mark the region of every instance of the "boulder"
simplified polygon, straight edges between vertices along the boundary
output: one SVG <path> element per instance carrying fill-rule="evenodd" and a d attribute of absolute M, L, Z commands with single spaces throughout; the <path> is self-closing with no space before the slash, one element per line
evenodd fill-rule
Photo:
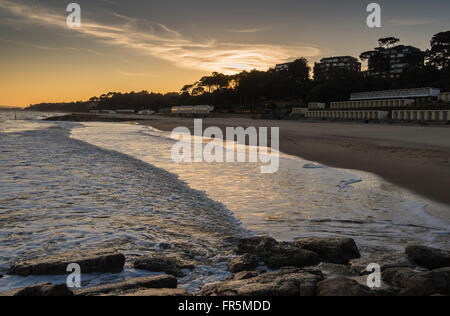
<path fill-rule="evenodd" d="M 232 280 L 208 285 L 204 286 L 198 294 L 201 296 L 314 296 L 317 282 L 323 280 L 320 276 L 306 272 L 298 268 L 283 268 L 278 271 L 269 273 L 264 273 L 254 277 L 244 279 Z"/>
<path fill-rule="evenodd" d="M 234 258 L 229 262 L 228 266 L 228 270 L 233 273 L 236 273 L 244 271 L 249 271 L 253 270 L 259 266 L 259 262 L 258 258 L 254 255 L 250 254 L 245 254 Z"/>
<path fill-rule="evenodd" d="M 409 259 L 407 255 L 399 252 L 390 252 L 392 253 L 381 254 L 372 256 L 367 258 L 363 258 L 353 259 L 349 261 L 349 265 L 352 271 L 360 275 L 367 275 L 373 272 L 371 271 L 367 271 L 367 267 L 372 263 L 380 264 L 381 271 L 391 268 L 399 267 L 410 268 L 414 268 L 414 266 Z"/>
<path fill-rule="evenodd" d="M 123 254 L 110 250 L 104 250 L 102 251 L 76 252 L 67 253 L 59 255 L 51 256 L 44 258 L 15 263 L 10 268 L 8 272 L 9 275 L 29 276 L 30 275 L 60 275 L 67 274 L 67 268 L 69 264 L 74 263 L 79 264 L 81 268 L 81 273 L 92 273 L 96 272 L 101 273 L 120 273 L 123 269 L 125 262 L 125 257 Z"/>
<path fill-rule="evenodd" d="M 176 277 L 184 277 L 184 274 L 182 270 L 182 265 L 177 263 L 175 259 L 170 258 L 160 255 L 149 255 L 151 256 L 146 256 L 139 258 L 135 261 L 133 265 L 135 269 L 139 269 L 146 270 L 152 272 L 163 272 L 172 275 Z"/>
<path fill-rule="evenodd" d="M 253 278 L 258 276 L 261 274 L 266 273 L 266 271 L 243 271 L 231 275 L 226 279 L 229 280 L 244 280 Z"/>
<path fill-rule="evenodd" d="M 150 289 L 173 289 L 177 288 L 177 280 L 174 276 L 170 275 L 160 275 L 158 276 L 154 276 L 138 278 L 127 280 L 122 282 L 107 284 L 75 291 L 75 296 L 91 296 L 110 295 L 119 296 L 124 295 L 128 293 L 134 293 L 141 290 Z"/>
<path fill-rule="evenodd" d="M 317 266 L 315 268 L 322 273 L 325 277 L 326 278 L 332 278 L 340 276 L 355 276 L 356 274 L 346 265 L 335 264 L 331 263 L 326 263 L 322 262 Z"/>
<path fill-rule="evenodd" d="M 418 296 L 445 295 L 450 295 L 450 268 L 443 268 L 425 272 L 418 272 L 415 270 L 408 268 L 391 268 L 384 271 L 382 275 L 383 281 L 391 285 L 402 289 L 403 295 Z"/>
<path fill-rule="evenodd" d="M 441 268 L 450 267 L 450 251 L 437 249 L 432 248 L 423 246 L 408 246 L 405 251 L 409 258 L 418 265 L 430 269 L 436 269 Z"/>
<path fill-rule="evenodd" d="M 73 291 L 69 290 L 65 284 L 57 285 L 53 285 L 49 283 L 39 284 L 27 287 L 6 292 L 0 294 L 0 296 L 14 296 L 43 297 L 48 296 L 52 297 L 57 297 L 74 296 Z"/>
<path fill-rule="evenodd" d="M 347 264 L 349 260 L 361 257 L 357 246 L 354 240 L 350 238 L 338 237 L 327 237 L 325 238 L 307 238 L 299 239 L 294 241 L 294 245 L 302 249 L 312 251 L 316 253 L 323 259 L 336 264 Z"/>
<path fill-rule="evenodd" d="M 259 260 L 264 262 L 270 269 L 277 269 L 288 266 L 295 267 L 302 267 L 310 265 L 316 265 L 319 261 L 319 256 L 315 253 L 311 251 L 301 249 L 290 243 L 284 242 L 278 242 L 270 237 L 264 236 L 262 237 L 252 237 L 243 239 L 239 241 L 236 248 L 236 252 L 239 254 L 248 254 L 255 255 Z"/>
<path fill-rule="evenodd" d="M 361 284 L 354 280 L 344 277 L 340 277 L 331 279 L 319 282 L 317 285 L 317 296 L 377 296 L 377 293 L 368 287 Z"/>

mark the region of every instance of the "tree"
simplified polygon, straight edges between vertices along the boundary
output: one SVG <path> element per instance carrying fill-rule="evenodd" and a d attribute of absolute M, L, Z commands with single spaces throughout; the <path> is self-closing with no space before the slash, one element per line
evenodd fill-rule
<path fill-rule="evenodd" d="M 385 37 L 387 38 L 382 38 L 378 40 L 379 44 L 379 46 L 384 48 L 389 49 L 393 47 L 394 47 L 394 45 L 400 42 L 400 39 L 393 37 Z"/>
<path fill-rule="evenodd" d="M 450 64 L 450 31 L 445 31 L 447 32 L 442 32 L 434 35 L 431 41 L 431 49 L 427 52 L 427 56 L 428 64 L 437 68 L 438 69 L 448 68 Z"/>
<path fill-rule="evenodd" d="M 193 88 L 191 93 L 193 97 L 194 96 L 198 96 L 204 94 L 205 90 L 204 87 L 200 86 L 198 87 Z"/>
<path fill-rule="evenodd" d="M 300 58 L 289 64 L 288 71 L 288 75 L 298 83 L 303 83 L 309 80 L 311 68 L 308 65 L 308 61 L 304 58 Z"/>

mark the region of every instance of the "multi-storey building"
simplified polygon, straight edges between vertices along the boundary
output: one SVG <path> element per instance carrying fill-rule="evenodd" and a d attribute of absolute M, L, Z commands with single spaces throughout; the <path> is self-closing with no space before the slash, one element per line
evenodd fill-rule
<path fill-rule="evenodd" d="M 275 67 L 275 71 L 278 72 L 288 71 L 289 70 L 289 66 L 293 63 L 285 63 L 283 64 L 277 64 Z"/>
<path fill-rule="evenodd" d="M 356 58 L 349 56 L 340 56 L 336 57 L 323 58 L 319 63 L 315 63 L 314 70 L 314 80 L 331 80 L 333 73 L 336 73 L 340 71 L 355 72 L 361 72 L 361 63 Z"/>
<path fill-rule="evenodd" d="M 397 78 L 407 69 L 423 67 L 424 61 L 424 55 L 421 50 L 415 47 L 399 45 L 388 49 L 382 49 L 373 51 L 368 61 L 368 74 L 373 77 L 388 79 Z"/>

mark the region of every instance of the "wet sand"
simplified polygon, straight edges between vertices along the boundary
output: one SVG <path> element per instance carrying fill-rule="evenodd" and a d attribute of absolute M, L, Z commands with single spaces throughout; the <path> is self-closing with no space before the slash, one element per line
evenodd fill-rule
<path fill-rule="evenodd" d="M 280 150 L 285 153 L 298 156 L 305 159 L 318 162 L 332 167 L 361 170 L 376 174 L 392 183 L 404 187 L 428 198 L 450 205 L 450 126 L 406 126 L 373 124 L 312 122 L 256 120 L 246 119 L 209 118 L 202 121 L 204 127 L 215 126 L 222 128 L 230 126 L 240 126 L 244 127 L 253 126 L 259 127 L 264 126 L 280 127 Z M 178 126 L 185 126 L 193 130 L 193 119 L 161 118 L 156 120 L 144 121 L 140 123 L 150 125 L 157 129 L 169 131 Z"/>
<path fill-rule="evenodd" d="M 267 120 L 254 120 L 243 118 L 208 118 L 203 120 L 203 127 L 216 126 L 221 128 L 238 126 L 247 127 L 251 126 L 260 127 L 280 127 L 280 150 L 285 153 L 293 155 L 333 167 L 360 170 L 376 174 L 390 182 L 405 188 L 430 199 L 450 205 L 450 126 L 389 125 L 334 122 L 281 121 Z M 139 123 L 151 126 L 160 130 L 171 131 L 176 127 L 183 126 L 193 129 L 194 123 L 192 119 L 153 116 L 151 117 L 139 117 Z M 78 117 L 78 121 L 101 120 L 108 120 L 108 116 L 87 116 Z M 110 121 L 132 121 L 137 119 L 134 115 L 120 118 L 115 117 Z"/>

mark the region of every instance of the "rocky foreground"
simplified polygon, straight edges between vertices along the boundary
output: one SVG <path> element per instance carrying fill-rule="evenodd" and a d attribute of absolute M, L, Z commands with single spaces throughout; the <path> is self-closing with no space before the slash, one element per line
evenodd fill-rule
<path fill-rule="evenodd" d="M 279 242 L 268 236 L 245 238 L 237 242 L 235 249 L 236 256 L 229 261 L 228 270 L 232 273 L 226 281 L 205 285 L 198 293 L 189 293 L 181 289 L 177 289 L 177 277 L 183 277 L 185 269 L 194 269 L 194 264 L 177 258 L 158 255 L 151 255 L 137 259 L 133 264 L 134 268 L 163 273 L 162 275 L 132 279 L 127 281 L 76 290 L 72 290 L 63 285 L 40 284 L 3 293 L 0 296 L 187 296 L 191 295 L 208 296 L 431 296 L 450 294 L 450 251 L 430 248 L 422 246 L 408 246 L 404 253 L 393 252 L 363 259 L 354 240 L 340 237 L 299 239 L 293 242 Z M 7 274 L 26 276 L 30 275 L 65 274 L 68 263 L 78 263 L 83 273 L 100 272 L 118 273 L 123 270 L 125 258 L 122 254 L 111 251 L 103 251 L 99 253 L 75 253 L 13 264 Z M 372 263 L 378 264 L 381 270 L 381 287 L 369 289 L 367 281 L 373 271 L 367 268 Z"/>

